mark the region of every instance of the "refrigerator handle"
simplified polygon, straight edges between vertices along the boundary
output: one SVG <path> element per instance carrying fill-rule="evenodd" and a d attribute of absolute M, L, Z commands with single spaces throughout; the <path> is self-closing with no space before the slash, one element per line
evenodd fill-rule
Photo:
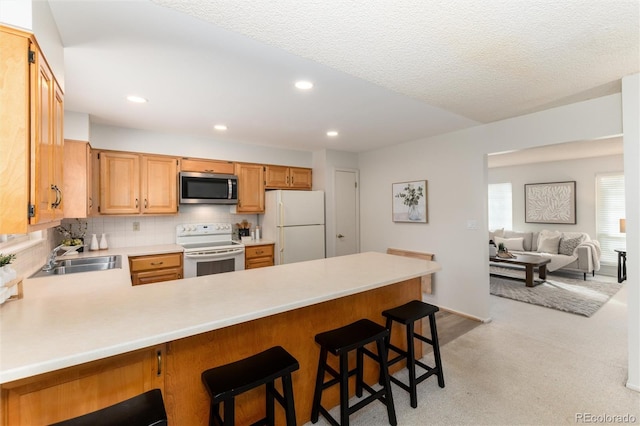
<path fill-rule="evenodd" d="M 284 251 L 285 247 L 284 234 L 284 206 L 282 202 L 280 201 L 278 205 L 279 210 L 280 222 L 279 233 L 280 231 L 280 247 L 279 251 L 280 253 L 280 264 L 284 264 Z"/>

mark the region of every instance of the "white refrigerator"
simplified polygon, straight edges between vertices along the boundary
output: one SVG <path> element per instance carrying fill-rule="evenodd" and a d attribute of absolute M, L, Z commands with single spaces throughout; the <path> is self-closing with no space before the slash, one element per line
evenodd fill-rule
<path fill-rule="evenodd" d="M 325 258 L 325 216 L 324 191 L 270 190 L 265 193 L 265 213 L 261 224 L 262 232 L 262 238 L 275 241 L 275 265 Z"/>

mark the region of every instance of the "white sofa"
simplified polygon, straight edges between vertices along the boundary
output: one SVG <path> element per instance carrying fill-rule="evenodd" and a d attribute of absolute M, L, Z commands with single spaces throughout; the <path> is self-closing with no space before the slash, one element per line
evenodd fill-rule
<path fill-rule="evenodd" d="M 490 239 L 498 246 L 502 242 L 509 251 L 514 253 L 531 254 L 547 257 L 552 261 L 546 266 L 549 273 L 557 270 L 581 272 L 585 281 L 587 273 L 594 275 L 600 268 L 600 246 L 598 240 L 592 240 L 587 233 L 579 232 L 565 232 L 544 230 L 539 232 L 528 232 L 508 231 L 500 230 L 490 231 Z"/>

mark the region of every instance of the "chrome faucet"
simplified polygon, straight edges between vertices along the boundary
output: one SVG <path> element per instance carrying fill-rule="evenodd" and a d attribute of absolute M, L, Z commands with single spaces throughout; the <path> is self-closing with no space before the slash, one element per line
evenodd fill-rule
<path fill-rule="evenodd" d="M 53 270 L 56 266 L 56 262 L 57 252 L 66 245 L 62 244 L 53 249 L 49 254 L 47 258 L 47 263 L 42 267 L 42 271 L 49 271 Z M 78 245 L 65 252 L 65 254 L 69 254 L 74 252 L 83 246 Z"/>

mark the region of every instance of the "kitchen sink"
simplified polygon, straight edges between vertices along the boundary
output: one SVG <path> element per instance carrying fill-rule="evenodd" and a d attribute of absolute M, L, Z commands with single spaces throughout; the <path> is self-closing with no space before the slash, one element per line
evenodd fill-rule
<path fill-rule="evenodd" d="M 111 255 L 109 256 L 102 256 L 82 258 L 72 259 L 65 259 L 56 261 L 54 267 L 50 270 L 40 270 L 33 274 L 30 278 L 43 277 L 58 275 L 63 275 L 83 272 L 98 271 L 113 269 L 118 269 L 122 267 L 122 260 L 120 255 Z"/>

